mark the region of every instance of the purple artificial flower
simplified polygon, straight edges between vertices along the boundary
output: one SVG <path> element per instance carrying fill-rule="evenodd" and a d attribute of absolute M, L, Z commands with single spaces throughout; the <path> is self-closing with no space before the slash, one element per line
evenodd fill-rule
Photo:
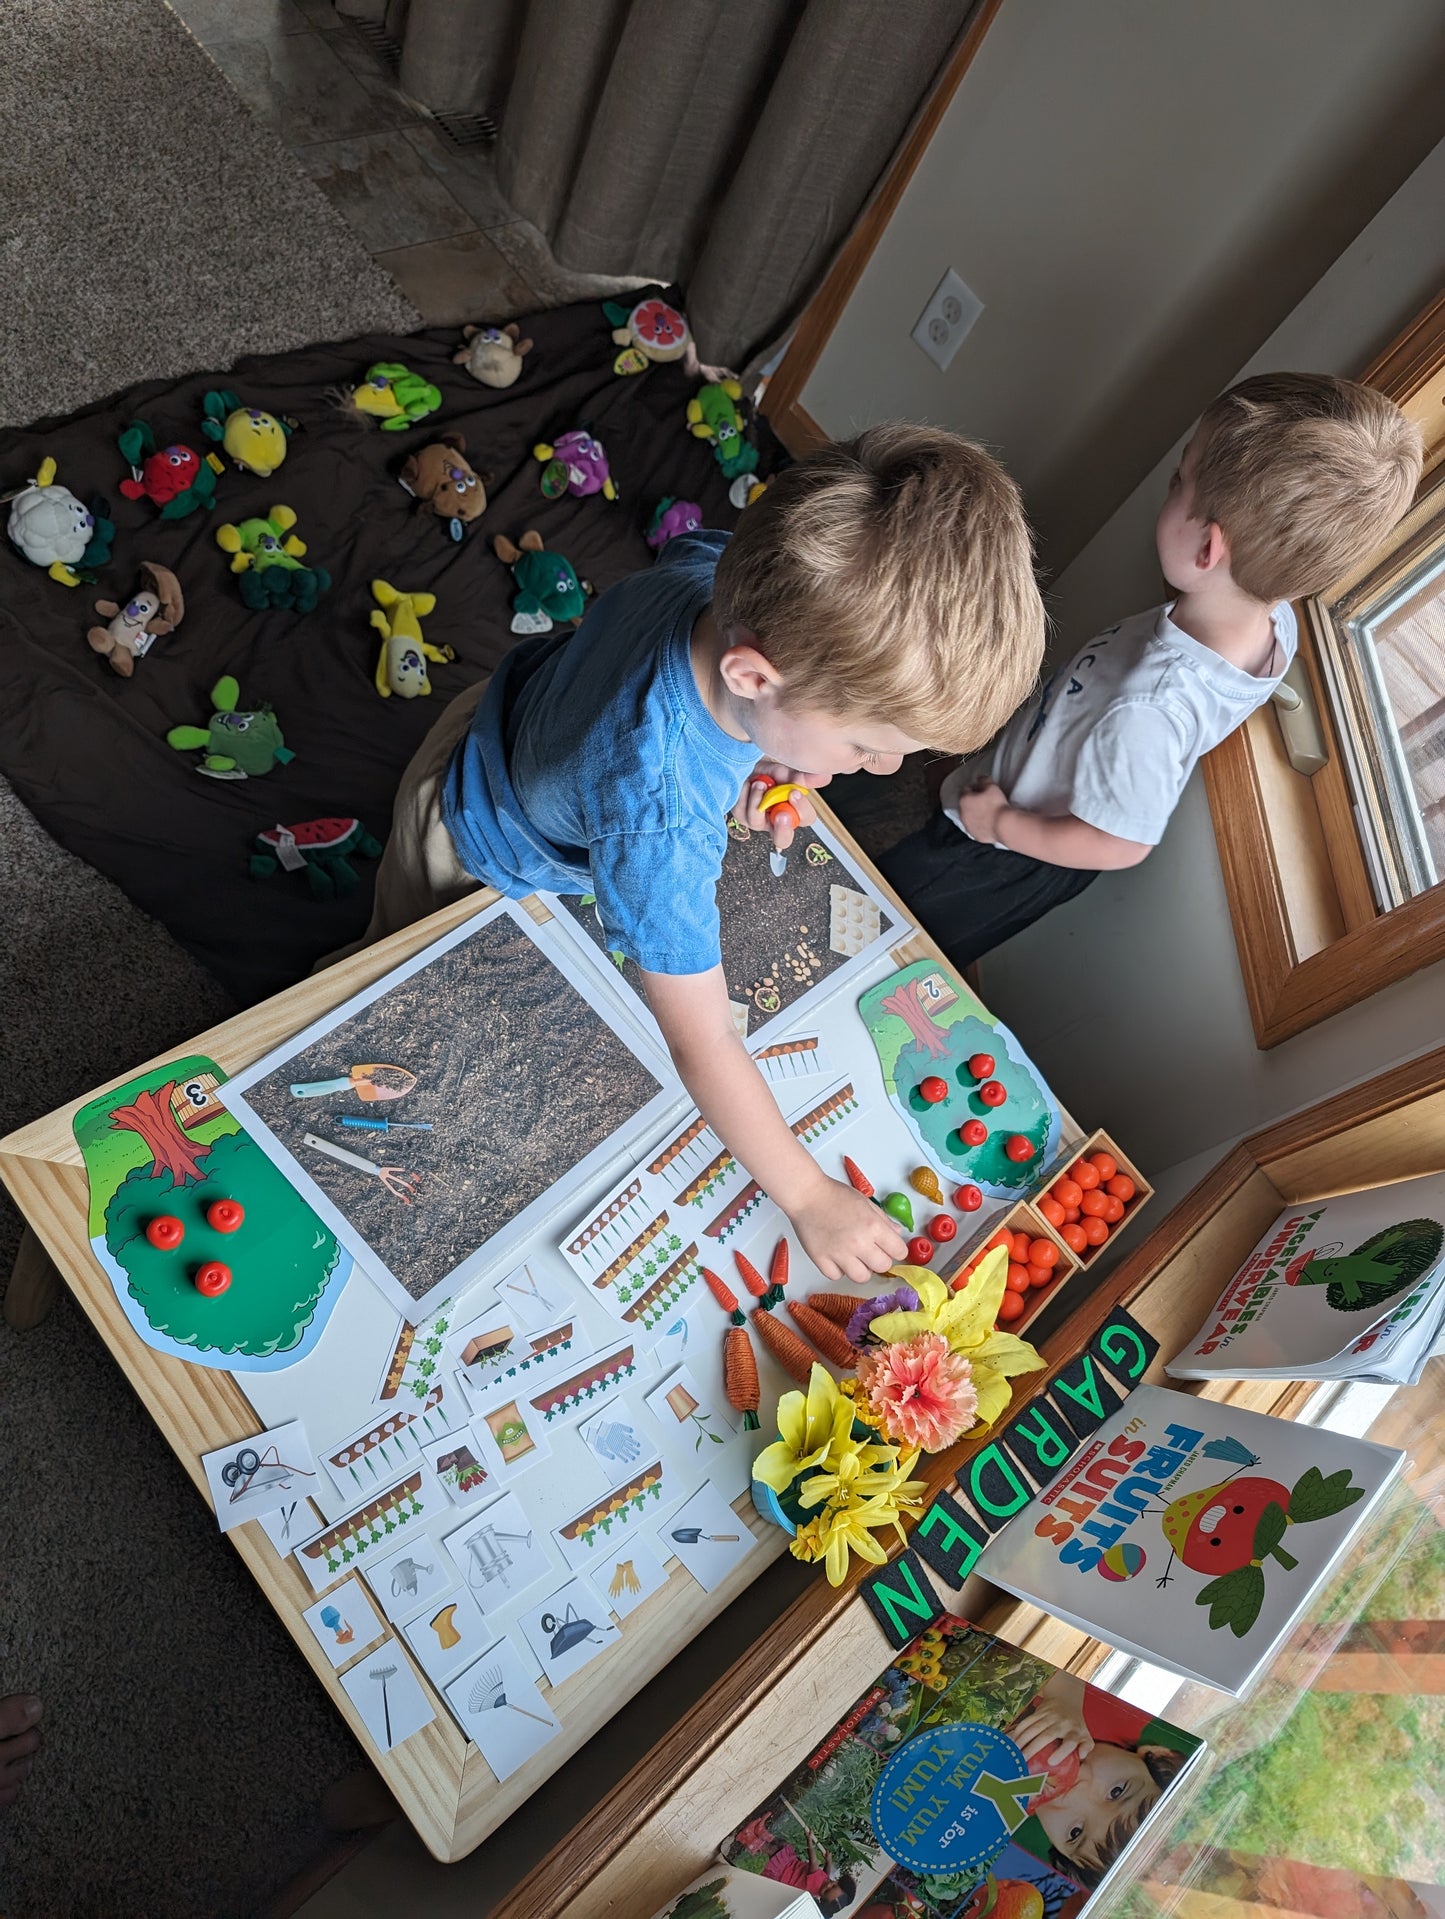
<path fill-rule="evenodd" d="M 905 1285 L 890 1293 L 861 1302 L 851 1317 L 845 1330 L 845 1336 L 853 1346 L 861 1346 L 874 1319 L 896 1311 L 917 1311 L 920 1306 L 919 1295 L 910 1287 Z"/>

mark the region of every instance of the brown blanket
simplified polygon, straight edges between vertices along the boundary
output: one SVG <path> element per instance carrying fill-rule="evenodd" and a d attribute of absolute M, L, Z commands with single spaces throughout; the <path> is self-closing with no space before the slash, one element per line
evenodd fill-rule
<path fill-rule="evenodd" d="M 407 337 L 381 335 L 240 361 L 232 371 L 140 386 L 75 415 L 0 437 L 0 492 L 23 487 L 48 453 L 58 460 L 57 480 L 82 498 L 104 497 L 118 532 L 97 585 L 68 589 L 31 564 L 0 534 L 0 631 L 6 682 L 0 702 L 0 769 L 54 837 L 115 881 L 248 1003 L 301 977 L 316 958 L 358 936 L 368 916 L 373 862 L 361 862 L 362 890 L 349 899 L 315 903 L 301 873 L 253 882 L 247 860 L 256 831 L 321 816 L 354 815 L 384 838 L 399 773 L 445 702 L 497 663 L 510 645 L 512 580 L 489 543 L 534 527 L 599 591 L 653 560 L 641 530 L 663 494 L 698 501 L 708 526 L 731 526 L 737 518 L 709 446 L 688 434 L 684 408 L 697 385 L 675 364 L 623 379 L 610 371 L 615 351 L 599 304 L 533 315 L 523 328 L 536 342 L 516 386 L 494 391 L 450 363 L 460 333 L 438 328 Z M 227 465 L 211 512 L 163 522 L 150 502 L 123 499 L 117 435 L 134 417 L 149 422 L 159 442 L 211 449 L 199 432 L 202 393 L 213 387 L 299 422 L 283 467 L 266 481 Z M 309 563 L 328 569 L 333 585 L 310 614 L 247 610 L 214 530 L 279 503 L 293 507 Z M 270 703 L 296 759 L 262 777 L 224 783 L 197 775 L 195 754 L 173 750 L 164 735 L 175 724 L 206 724 L 211 686 L 224 673 L 239 681 L 242 708 Z M 380 640 L 369 624 L 373 578 L 438 596 L 425 638 L 456 649 L 455 665 L 431 665 L 431 698 L 382 700 L 373 685 Z M 147 559 L 173 568 L 185 593 L 186 617 L 122 678 L 86 644 L 96 598 L 126 601 Z M 455 544 L 440 521 L 424 516 L 393 476 L 408 453 L 448 427 L 464 434 L 471 464 L 492 476 L 487 513 Z M 439 412 L 405 433 L 357 423 L 327 402 L 327 389 L 355 383 L 371 362 L 398 359 L 442 389 Z M 621 498 L 544 499 L 533 445 L 585 424 L 604 442 Z M 777 450 L 759 425 L 765 473 Z"/>

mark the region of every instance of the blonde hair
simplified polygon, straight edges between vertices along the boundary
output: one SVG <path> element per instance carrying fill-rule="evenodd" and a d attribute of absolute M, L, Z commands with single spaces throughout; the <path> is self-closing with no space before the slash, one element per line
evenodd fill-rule
<path fill-rule="evenodd" d="M 1243 592 L 1266 604 L 1321 593 L 1376 548 L 1410 503 L 1423 467 L 1421 434 L 1394 403 L 1374 389 L 1328 375 L 1277 373 L 1246 379 L 1215 400 L 1201 417 L 1196 437 L 1200 450 L 1193 478 L 1192 518 L 1218 524 L 1228 544 L 1231 577 Z"/>
<path fill-rule="evenodd" d="M 870 428 L 851 440 L 822 447 L 781 472 L 743 516 L 717 567 L 712 611 L 722 633 L 745 627 L 783 679 L 786 703 L 811 706 L 837 718 L 877 716 L 938 751 L 969 752 L 986 743 L 1027 695 L 1038 675 L 1046 633 L 1043 607 L 1033 573 L 1030 535 L 1017 486 L 985 449 L 943 429 L 894 422 Z"/>

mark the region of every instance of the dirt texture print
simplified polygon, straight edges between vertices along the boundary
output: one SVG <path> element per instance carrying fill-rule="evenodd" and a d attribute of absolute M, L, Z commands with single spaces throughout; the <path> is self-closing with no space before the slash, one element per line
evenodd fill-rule
<path fill-rule="evenodd" d="M 664 1090 L 651 1071 L 510 913 L 500 913 L 270 1068 L 244 1090 L 248 1107 L 412 1298 L 419 1302 Z"/>

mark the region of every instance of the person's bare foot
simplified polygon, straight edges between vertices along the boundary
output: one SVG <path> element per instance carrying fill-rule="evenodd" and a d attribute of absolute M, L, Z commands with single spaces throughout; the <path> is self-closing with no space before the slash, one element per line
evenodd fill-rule
<path fill-rule="evenodd" d="M 42 1743 L 42 1735 L 38 1724 L 42 1710 L 42 1700 L 32 1695 L 15 1694 L 0 1697 L 0 1810 L 10 1806 L 19 1796 L 26 1776 Z"/>

